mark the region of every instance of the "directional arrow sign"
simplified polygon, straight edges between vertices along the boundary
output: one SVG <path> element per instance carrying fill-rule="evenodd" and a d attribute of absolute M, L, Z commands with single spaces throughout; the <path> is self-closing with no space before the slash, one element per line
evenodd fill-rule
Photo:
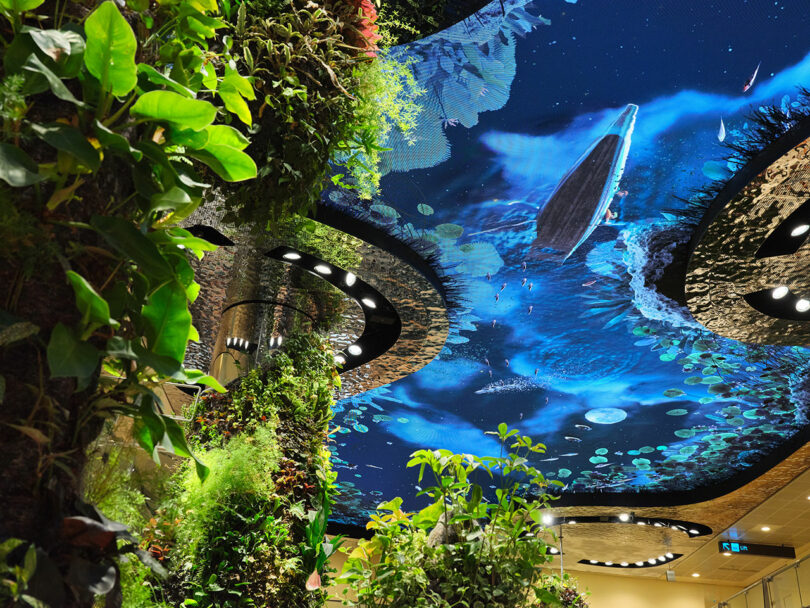
<path fill-rule="evenodd" d="M 718 546 L 719 552 L 724 553 L 743 554 L 765 556 L 780 558 L 795 559 L 795 551 L 793 547 L 749 543 L 742 541 L 719 541 Z"/>

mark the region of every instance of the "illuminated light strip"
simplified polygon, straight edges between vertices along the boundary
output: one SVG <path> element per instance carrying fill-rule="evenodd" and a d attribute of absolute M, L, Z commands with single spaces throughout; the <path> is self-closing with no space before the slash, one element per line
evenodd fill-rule
<path fill-rule="evenodd" d="M 314 274 L 351 298 L 360 306 L 364 313 L 365 325 L 362 335 L 344 350 L 335 353 L 335 362 L 339 365 L 338 372 L 342 373 L 367 363 L 388 351 L 398 341 L 402 328 L 401 318 L 395 308 L 385 296 L 369 284 L 361 280 L 354 274 L 307 253 L 281 246 L 265 253 L 267 257 L 298 267 Z"/>
<path fill-rule="evenodd" d="M 665 518 L 638 517 L 633 514 L 622 513 L 617 515 L 573 516 L 553 516 L 549 514 L 543 515 L 542 522 L 547 527 L 588 523 L 632 525 L 650 526 L 660 528 L 666 528 L 684 533 L 691 538 L 712 535 L 712 528 L 695 522 Z"/>
<path fill-rule="evenodd" d="M 615 563 L 610 561 L 604 561 L 584 559 L 578 561 L 578 563 L 591 566 L 604 567 L 608 568 L 633 569 L 649 568 L 658 567 L 672 562 L 683 556 L 683 554 L 677 553 L 669 553 L 665 556 L 657 557 L 652 557 L 647 560 L 632 562 L 628 562 L 624 561 L 619 563 Z M 661 557 L 664 557 L 664 561 L 661 561 Z"/>

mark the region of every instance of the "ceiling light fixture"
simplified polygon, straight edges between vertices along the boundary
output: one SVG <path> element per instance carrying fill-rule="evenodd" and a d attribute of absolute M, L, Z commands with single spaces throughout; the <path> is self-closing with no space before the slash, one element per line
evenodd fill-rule
<path fill-rule="evenodd" d="M 346 358 L 341 355 L 336 355 L 334 358 L 335 363 L 339 365 L 342 365 L 346 363 Z"/>
<path fill-rule="evenodd" d="M 323 264 L 319 264 L 314 267 L 315 271 L 321 274 L 326 275 L 330 275 L 332 271 L 329 267 Z"/>
<path fill-rule="evenodd" d="M 628 562 L 621 562 L 620 566 L 621 565 L 623 567 L 627 567 L 629 565 Z"/>
<path fill-rule="evenodd" d="M 789 291 L 788 287 L 784 285 L 780 285 L 772 290 L 771 294 L 772 298 L 776 299 L 780 299 L 787 295 Z"/>
<path fill-rule="evenodd" d="M 806 233 L 810 229 L 810 225 L 806 224 L 801 224 L 793 229 L 790 234 L 794 237 L 800 236 Z"/>
<path fill-rule="evenodd" d="M 810 300 L 802 298 L 796 302 L 795 307 L 798 312 L 805 312 L 810 310 Z"/>
<path fill-rule="evenodd" d="M 289 260 L 296 261 L 294 260 L 299 260 L 301 259 L 301 255 L 297 253 L 293 252 L 289 252 L 282 255 L 283 258 Z"/>
<path fill-rule="evenodd" d="M 731 553 L 729 552 L 723 552 L 723 554 L 721 555 L 727 556 L 731 556 Z"/>
<path fill-rule="evenodd" d="M 628 522 L 630 518 L 630 515 L 626 513 L 622 513 L 618 515 L 620 522 Z"/>
<path fill-rule="evenodd" d="M 698 573 L 692 573 L 692 577 L 696 578 L 700 577 L 700 574 Z"/>
<path fill-rule="evenodd" d="M 759 528 L 764 532 L 768 532 L 772 529 L 768 526 L 766 525 Z"/>
<path fill-rule="evenodd" d="M 377 308 L 375 303 L 372 299 L 368 298 L 362 298 L 361 301 L 363 304 L 369 308 L 373 309 Z"/>
<path fill-rule="evenodd" d="M 671 552 L 667 552 L 665 555 L 668 559 L 672 559 L 674 556 Z"/>
<path fill-rule="evenodd" d="M 362 348 L 355 344 L 351 344 L 347 349 L 350 355 L 351 354 L 355 356 L 359 356 L 362 352 Z"/>
<path fill-rule="evenodd" d="M 596 560 L 589 560 L 591 564 L 596 564 L 599 562 Z"/>
<path fill-rule="evenodd" d="M 649 563 L 653 565 L 656 564 L 656 560 L 655 558 L 651 558 L 647 560 L 648 562 Z"/>
<path fill-rule="evenodd" d="M 612 566 L 613 564 L 613 562 L 611 561 L 605 562 L 605 565 L 608 566 Z"/>
<path fill-rule="evenodd" d="M 345 281 L 346 285 L 350 287 L 354 285 L 357 279 L 356 275 L 351 272 L 347 272 L 345 279 Z"/>
<path fill-rule="evenodd" d="M 553 522 L 554 520 L 552 516 L 548 514 L 544 515 L 543 514 L 542 520 L 543 524 L 547 526 L 550 526 Z"/>
<path fill-rule="evenodd" d="M 573 525 L 577 523 L 575 520 L 568 520 L 567 523 L 571 525 Z"/>
<path fill-rule="evenodd" d="M 688 533 L 694 535 L 699 535 L 699 531 L 695 529 L 690 529 Z"/>
<path fill-rule="evenodd" d="M 646 521 L 639 521 L 638 520 L 637 525 L 644 526 L 648 525 Z"/>
<path fill-rule="evenodd" d="M 557 548 L 553 547 L 550 548 L 550 553 L 555 554 L 557 554 L 559 552 Z"/>
<path fill-rule="evenodd" d="M 635 565 L 639 567 L 643 567 L 644 566 L 644 562 L 642 561 L 639 561 L 635 562 Z"/>

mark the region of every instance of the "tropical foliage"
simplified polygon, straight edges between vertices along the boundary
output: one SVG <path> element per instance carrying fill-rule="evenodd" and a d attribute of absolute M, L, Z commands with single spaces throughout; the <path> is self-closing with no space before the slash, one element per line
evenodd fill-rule
<path fill-rule="evenodd" d="M 343 604 L 357 608 L 385 607 L 392 608 L 467 606 L 471 608 L 507 608 L 535 606 L 579 606 L 580 596 L 574 591 L 573 600 L 559 590 L 567 587 L 554 576 L 541 572 L 540 567 L 550 561 L 542 515 L 551 497 L 546 491 L 550 485 L 562 485 L 556 481 L 547 481 L 540 472 L 529 464 L 528 456 L 545 452 L 545 447 L 501 423 L 495 435 L 502 446 L 499 457 L 455 454 L 447 450 L 418 450 L 406 466 L 419 468 L 418 483 L 428 478 L 433 485 L 423 488 L 418 494 L 428 496 L 432 503 L 417 513 L 403 512 L 401 497 L 382 503 L 367 525 L 375 534 L 370 540 L 363 540 L 350 552 L 338 582 L 347 584 Z M 485 500 L 481 482 L 497 477 L 494 501 Z"/>
<path fill-rule="evenodd" d="M 153 606 L 165 601 L 169 605 L 234 607 L 246 605 L 292 607 L 321 606 L 326 598 L 322 587 L 329 582 L 327 560 L 340 544 L 340 539 L 326 540 L 325 530 L 335 490 L 325 443 L 331 416 L 332 391 L 339 383 L 331 352 L 324 340 L 315 335 L 292 334 L 262 368 L 256 368 L 230 386 L 227 395 L 206 395 L 189 414 L 195 416 L 191 439 L 212 471 L 203 484 L 189 465 L 161 483 L 145 482 L 141 473 L 130 479 L 121 476 L 121 459 L 114 448 L 103 459 L 104 467 L 95 460 L 86 481 L 87 499 L 94 498 L 107 513 L 141 532 L 140 546 L 168 571 L 168 578 L 159 579 L 142 566 L 128 564 L 121 571 L 125 607 Z"/>

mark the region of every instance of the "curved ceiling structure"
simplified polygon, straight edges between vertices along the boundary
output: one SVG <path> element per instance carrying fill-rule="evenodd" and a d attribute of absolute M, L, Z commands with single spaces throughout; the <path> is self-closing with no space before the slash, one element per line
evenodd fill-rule
<path fill-rule="evenodd" d="M 719 335 L 696 320 L 687 304 L 684 283 L 693 238 L 711 201 L 757 153 L 791 130 L 793 118 L 808 113 L 798 87 L 810 85 L 810 47 L 804 42 L 810 16 L 803 3 L 639 3 L 626 0 L 595 4 L 570 0 L 496 0 L 471 18 L 434 35 L 393 51 L 410 62 L 425 95 L 413 146 L 395 132 L 389 140 L 380 198 L 362 203 L 343 191 L 331 191 L 323 204 L 333 213 L 351 214 L 433 256 L 460 287 L 445 347 L 429 365 L 398 381 L 340 401 L 335 422 L 352 431 L 338 436 L 333 448 L 342 494 L 337 516 L 345 524 L 361 525 L 382 497 L 403 496 L 407 508 L 416 508 L 414 472 L 404 467 L 411 451 L 438 447 L 490 456 L 499 447 L 483 433 L 504 421 L 548 446 L 535 464 L 565 485 L 561 504 L 660 507 L 704 501 L 741 487 L 807 442 L 810 351 L 795 340 L 790 346 L 761 334 L 758 345 Z M 750 306 L 745 294 L 782 285 L 767 279 L 723 292 L 738 307 Z M 778 190 L 786 176 L 763 168 L 752 175 Z M 771 221 L 745 249 L 753 255 L 780 222 Z M 774 129 L 759 128 L 763 113 L 778 118 Z M 786 219 L 805 199 L 783 209 Z M 758 220 L 756 211 L 736 225 Z M 796 253 L 806 259 L 806 242 Z M 806 275 L 793 288 L 805 287 Z"/>

